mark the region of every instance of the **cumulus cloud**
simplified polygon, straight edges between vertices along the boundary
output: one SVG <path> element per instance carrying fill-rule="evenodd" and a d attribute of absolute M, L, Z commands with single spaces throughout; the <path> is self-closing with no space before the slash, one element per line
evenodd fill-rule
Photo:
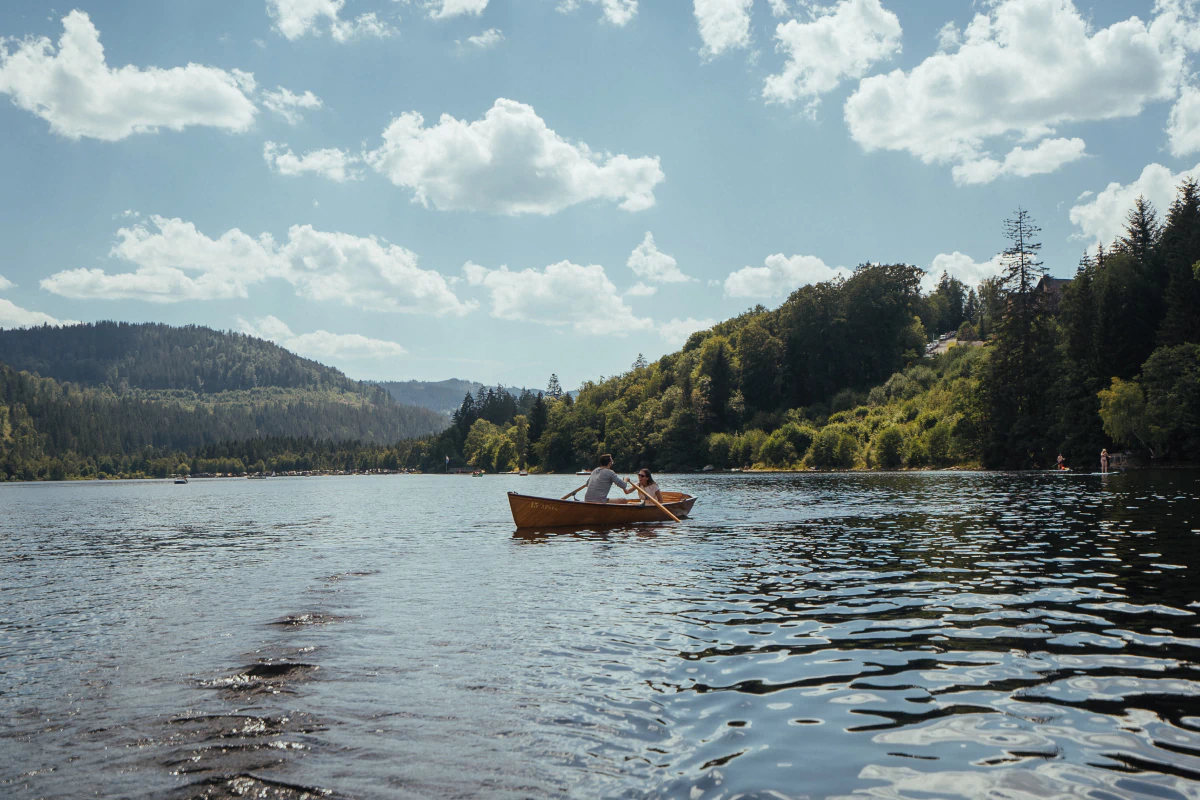
<path fill-rule="evenodd" d="M 907 72 L 900 70 L 864 79 L 845 104 L 845 116 L 852 138 L 868 151 L 882 149 L 908 152 L 926 163 L 967 165 L 990 158 L 989 141 L 1015 138 L 1023 143 L 1041 142 L 1034 150 L 1038 156 L 1020 155 L 1014 157 L 1052 166 L 1051 152 L 1070 153 L 1063 139 L 1051 139 L 1057 126 L 1138 115 L 1148 103 L 1173 99 L 1186 72 L 1186 52 L 1195 46 L 1196 27 L 1189 8 L 1164 0 L 1156 5 L 1157 15 L 1148 23 L 1135 16 L 1094 32 L 1070 0 L 997 0 L 975 16 L 960 37 L 941 35 L 943 49 Z M 985 175 L 997 168 L 985 162 L 959 175 Z"/>
<path fill-rule="evenodd" d="M 1169 118 L 1167 130 L 1169 138 L 1169 147 L 1171 154 L 1177 157 L 1183 157 L 1200 151 L 1200 90 L 1192 86 L 1185 86 L 1171 112 Z"/>
<path fill-rule="evenodd" d="M 400 115 L 384 132 L 382 146 L 366 154 L 367 163 L 397 185 L 411 189 L 417 202 L 442 210 L 483 211 L 498 214 L 552 214 L 578 203 L 594 200 L 619 201 L 621 209 L 636 211 L 654 206 L 653 188 L 665 178 L 657 158 L 594 153 L 585 143 L 568 141 L 547 126 L 530 105 L 500 98 L 482 119 L 469 123 L 444 114 L 437 123 L 426 128 L 422 115 L 414 111 Z"/>
<path fill-rule="evenodd" d="M 323 22 L 327 22 L 331 36 L 335 41 L 344 42 L 359 36 L 388 37 L 396 31 L 378 18 L 374 12 L 361 15 L 353 20 L 344 20 L 339 17 L 346 0 L 267 0 L 267 9 L 275 24 L 276 30 L 288 40 L 294 40 L 310 34 L 320 35 Z"/>
<path fill-rule="evenodd" d="M 43 325 L 62 326 L 79 324 L 77 320 L 61 320 L 44 313 L 25 309 L 18 306 L 6 299 L 0 297 L 0 329 L 38 327 Z"/>
<path fill-rule="evenodd" d="M 64 30 L 56 48 L 47 37 L 33 37 L 14 42 L 0 40 L 0 93 L 9 94 L 14 104 L 49 122 L 51 130 L 72 140 L 86 137 L 115 142 L 136 133 L 153 132 L 163 128 L 181 130 L 190 126 L 208 126 L 241 132 L 252 126 L 257 109 L 249 95 L 255 91 L 253 76 L 238 70 L 229 71 L 195 64 L 171 68 L 108 67 L 98 31 L 86 13 L 75 10 L 62 19 Z"/>
<path fill-rule="evenodd" d="M 669 346 L 678 347 L 685 343 L 691 334 L 701 330 L 705 330 L 717 324 L 717 319 L 697 319 L 689 317 L 684 319 L 675 318 L 667 322 L 659 323 L 658 328 L 659 334 Z"/>
<path fill-rule="evenodd" d="M 646 232 L 643 240 L 632 252 L 627 261 L 627 266 L 641 279 L 658 283 L 673 283 L 690 281 L 689 277 L 681 272 L 674 257 L 658 250 L 651 232 Z"/>
<path fill-rule="evenodd" d="M 469 15 L 479 16 L 487 7 L 489 0 L 438 0 L 429 5 L 429 16 L 434 19 L 442 19 L 456 16 Z"/>
<path fill-rule="evenodd" d="M 322 100 L 310 91 L 305 91 L 302 95 L 298 95 L 282 87 L 277 87 L 276 91 L 267 91 L 263 93 L 263 106 L 270 111 L 280 116 L 290 125 L 297 125 L 303 118 L 302 110 L 314 110 L 322 107 Z"/>
<path fill-rule="evenodd" d="M 921 282 L 922 289 L 927 292 L 934 291 L 943 273 L 959 280 L 971 288 L 977 287 L 984 279 L 999 276 L 1003 270 L 998 255 L 985 262 L 977 262 L 968 255 L 956 251 L 950 254 L 940 254 L 936 255 Z"/>
<path fill-rule="evenodd" d="M 1078 138 L 1044 139 L 1035 147 L 1028 150 L 1018 145 L 1007 154 L 1002 162 L 988 157 L 965 162 L 954 167 L 951 171 L 957 185 L 989 183 L 999 177 L 1007 175 L 1023 177 L 1054 172 L 1063 165 L 1085 157 L 1085 142 Z"/>
<path fill-rule="evenodd" d="M 799 287 L 840 278 L 849 278 L 853 272 L 845 267 L 829 267 L 821 259 L 814 256 L 796 255 L 789 258 L 781 253 L 767 256 L 762 267 L 747 266 L 730 274 L 724 282 L 724 294 L 728 297 L 759 297 L 766 298 L 786 296 Z"/>
<path fill-rule="evenodd" d="M 1200 180 L 1200 164 L 1177 173 L 1158 163 L 1152 163 L 1145 167 L 1138 178 L 1129 184 L 1111 183 L 1099 193 L 1083 192 L 1069 212 L 1070 221 L 1081 229 L 1072 237 L 1086 241 L 1089 245 L 1108 244 L 1124 233 L 1128 214 L 1139 196 L 1143 196 L 1164 214 L 1175 198 L 1179 184 L 1187 178 Z"/>
<path fill-rule="evenodd" d="M 638 0 L 585 0 L 591 4 L 600 6 L 604 19 L 608 22 L 619 27 L 623 27 L 636 16 L 638 9 Z M 581 0 L 561 0 L 557 8 L 561 12 L 569 12 L 580 8 Z"/>
<path fill-rule="evenodd" d="M 714 58 L 731 49 L 746 48 L 750 42 L 750 12 L 753 0 L 694 0 L 694 11 L 703 45 L 701 53 L 706 58 Z"/>
<path fill-rule="evenodd" d="M 407 349 L 395 342 L 367 337 L 360 334 L 336 334 L 323 330 L 302 334 L 295 334 L 289 326 L 275 316 L 270 315 L 250 321 L 239 316 L 237 320 L 239 328 L 243 333 L 273 342 L 299 355 L 325 362 L 347 359 L 359 359 L 397 357 L 407 354 Z"/>
<path fill-rule="evenodd" d="M 646 284 L 642 282 L 638 282 L 624 292 L 624 297 L 644 297 L 653 296 L 658 291 L 656 286 Z"/>
<path fill-rule="evenodd" d="M 361 157 L 336 148 L 312 150 L 299 157 L 285 144 L 280 145 L 268 140 L 264 145 L 264 159 L 273 170 L 284 176 L 297 176 L 307 173 L 313 173 L 337 182 L 344 182 L 348 180 L 359 180 L 363 177 L 361 169 L 356 169 L 354 165 L 361 163 Z"/>
<path fill-rule="evenodd" d="M 59 320 L 45 313 L 27 310 L 20 307 L 6 299 L 0 297 L 0 329 L 5 329 L 35 327 L 45 325 L 58 326 L 79 324 L 76 320 Z M 8 280 L 4 276 L 0 276 L 0 292 L 16 287 L 14 283 Z"/>
<path fill-rule="evenodd" d="M 498 29 L 492 28 L 473 36 L 467 38 L 467 43 L 472 46 L 481 49 L 487 49 L 495 45 L 504 40 L 503 33 Z"/>
<path fill-rule="evenodd" d="M 470 285 L 483 288 L 489 293 L 492 316 L 500 319 L 532 322 L 557 327 L 568 327 L 585 334 L 621 336 L 653 328 L 653 321 L 636 317 L 600 265 L 578 265 L 565 260 L 540 270 L 529 268 L 519 271 L 511 271 L 505 266 L 493 270 L 469 262 L 462 268 Z"/>
<path fill-rule="evenodd" d="M 41 280 L 41 288 L 59 295 L 79 299 L 134 299 L 164 303 L 249 297 L 249 288 L 272 277 L 290 282 L 298 295 L 314 300 L 334 302 L 364 310 L 462 316 L 478 305 L 459 301 L 442 275 L 419 267 L 415 253 L 373 237 L 360 237 L 345 233 L 316 231 L 311 225 L 291 226 L 286 244 L 280 245 L 266 232 L 255 239 L 235 228 L 212 240 L 189 222 L 152 215 L 149 226 L 140 223 L 120 230 L 110 256 L 135 267 L 134 271 L 111 273 L 99 268 L 66 270 Z"/>
<path fill-rule="evenodd" d="M 900 51 L 901 27 L 897 16 L 883 7 L 879 0 L 842 0 L 832 7 L 815 9 L 812 21 L 804 23 L 794 19 L 778 25 L 776 31 L 776 50 L 787 55 L 788 61 L 782 72 L 768 76 L 762 93 L 768 102 L 792 103 L 804 99 L 812 109 L 819 101 L 819 96 L 836 88 L 844 78 L 860 79 L 875 63 L 889 58 Z"/>
<path fill-rule="evenodd" d="M 780 17 L 785 16 L 791 12 L 787 4 L 787 0 L 769 0 L 770 6 L 773 16 Z"/>

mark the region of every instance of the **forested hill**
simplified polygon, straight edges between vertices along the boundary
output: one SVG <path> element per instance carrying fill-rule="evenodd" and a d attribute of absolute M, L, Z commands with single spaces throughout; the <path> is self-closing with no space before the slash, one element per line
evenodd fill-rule
<path fill-rule="evenodd" d="M 118 392 L 130 389 L 163 390 L 185 390 L 205 394 L 270 387 L 290 389 L 329 389 L 374 395 L 374 401 L 383 400 L 385 393 L 371 385 L 356 382 L 337 370 L 300 357 L 271 342 L 239 333 L 223 332 L 192 325 L 180 327 L 152 323 L 140 324 L 107 321 L 69 326 L 0 330 L 0 363 L 58 381 L 93 386 L 105 385 Z"/>
<path fill-rule="evenodd" d="M 440 432 L 449 423 L 444 414 L 398 402 L 379 386 L 354 381 L 335 369 L 299 357 L 274 344 L 248 336 L 203 328 L 107 322 L 66 327 L 0 331 L 0 480 L 124 474 L 157 474 L 208 447 L 260 439 L 339 443 L 356 446 L 381 446 Z"/>

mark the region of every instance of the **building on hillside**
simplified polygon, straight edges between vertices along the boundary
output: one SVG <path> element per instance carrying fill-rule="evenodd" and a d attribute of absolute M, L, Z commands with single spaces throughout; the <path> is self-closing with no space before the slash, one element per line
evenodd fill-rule
<path fill-rule="evenodd" d="M 1061 300 L 1064 288 L 1071 283 L 1071 279 L 1055 278 L 1046 275 L 1041 278 L 1036 286 L 1035 291 L 1044 298 L 1047 310 L 1052 314 L 1057 314 Z"/>

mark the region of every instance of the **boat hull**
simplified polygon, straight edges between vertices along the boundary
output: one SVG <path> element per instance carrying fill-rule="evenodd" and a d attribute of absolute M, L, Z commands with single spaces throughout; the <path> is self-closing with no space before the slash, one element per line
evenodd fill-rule
<path fill-rule="evenodd" d="M 591 503 L 530 496 L 509 492 L 508 497 L 514 521 L 519 528 L 581 527 L 586 526 L 618 526 L 634 523 L 671 521 L 669 516 L 656 506 L 649 504 L 643 506 L 636 503 Z M 665 507 L 681 519 L 688 516 L 697 498 L 685 494 L 664 492 Z"/>

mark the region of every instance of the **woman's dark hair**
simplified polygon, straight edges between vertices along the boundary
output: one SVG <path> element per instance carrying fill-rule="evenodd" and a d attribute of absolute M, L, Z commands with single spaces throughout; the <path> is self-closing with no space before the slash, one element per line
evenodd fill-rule
<path fill-rule="evenodd" d="M 648 469 L 644 468 L 638 472 L 638 476 L 645 476 L 650 483 L 654 482 L 652 475 Z"/>
<path fill-rule="evenodd" d="M 605 454 L 600 456 L 599 461 L 600 466 L 607 467 L 611 464 L 613 460 L 611 454 Z"/>

